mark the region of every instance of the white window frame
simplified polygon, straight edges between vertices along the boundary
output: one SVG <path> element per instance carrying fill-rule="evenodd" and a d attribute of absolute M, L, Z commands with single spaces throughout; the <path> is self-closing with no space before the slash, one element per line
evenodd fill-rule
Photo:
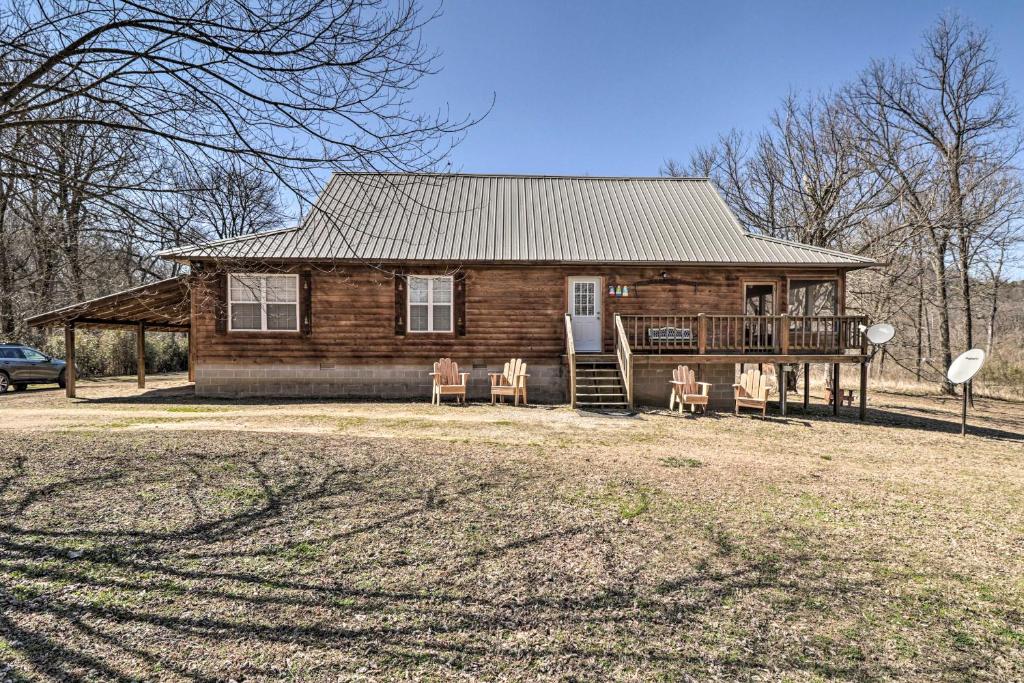
<path fill-rule="evenodd" d="M 444 333 L 452 333 L 454 329 L 454 303 L 455 293 L 453 276 L 437 275 L 408 275 L 407 280 L 407 303 L 406 308 L 407 332 L 415 334 Z M 447 304 L 441 303 L 435 305 L 446 305 L 450 308 L 449 323 L 449 329 L 434 329 L 434 291 L 433 282 L 438 280 L 448 280 L 451 284 L 451 300 Z M 428 313 L 427 330 L 412 330 L 411 309 L 413 305 L 421 306 L 426 305 Z M 411 282 L 414 278 L 430 281 L 427 291 L 427 300 L 426 304 L 412 302 L 412 289 Z"/>
<path fill-rule="evenodd" d="M 227 319 L 229 332 L 276 333 L 299 332 L 301 323 L 299 306 L 300 298 L 299 274 L 275 273 L 232 273 L 228 275 L 227 290 Z M 282 329 L 267 329 L 267 288 L 266 283 L 268 277 L 287 277 L 293 280 L 295 289 L 295 316 L 296 324 L 294 328 Z M 247 328 L 235 329 L 233 325 L 232 307 L 235 303 L 231 297 L 232 286 L 231 279 L 236 277 L 247 278 L 258 278 L 260 283 L 259 302 L 250 301 L 236 302 L 241 304 L 249 304 L 256 303 L 260 304 L 261 320 L 261 327 L 257 329 Z M 275 305 L 289 305 L 290 302 L 269 302 Z"/>

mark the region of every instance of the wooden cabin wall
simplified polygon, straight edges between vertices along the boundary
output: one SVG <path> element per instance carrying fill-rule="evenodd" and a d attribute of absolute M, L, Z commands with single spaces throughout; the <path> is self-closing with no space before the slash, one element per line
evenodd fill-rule
<path fill-rule="evenodd" d="M 466 334 L 395 334 L 395 285 L 389 273 L 399 266 L 372 269 L 364 266 L 326 267 L 310 265 L 276 269 L 272 272 L 312 272 L 312 324 L 309 336 L 296 332 L 216 332 L 214 280 L 199 278 L 194 281 L 192 309 L 197 362 L 247 362 L 252 364 L 358 362 L 426 362 L 442 356 L 496 362 L 515 356 L 535 360 L 559 358 L 564 352 L 564 314 L 566 310 L 568 276 L 602 276 L 604 343 L 607 353 L 614 349 L 613 314 L 742 314 L 745 282 L 776 281 L 778 314 L 785 311 L 787 278 L 839 278 L 839 313 L 843 313 L 843 276 L 837 269 L 735 268 L 730 267 L 546 266 L 467 266 L 466 272 Z M 452 269 L 400 267 L 407 274 L 438 274 Z M 630 297 L 608 297 L 608 285 L 630 287 Z M 233 272 L 253 272 L 241 267 Z"/>

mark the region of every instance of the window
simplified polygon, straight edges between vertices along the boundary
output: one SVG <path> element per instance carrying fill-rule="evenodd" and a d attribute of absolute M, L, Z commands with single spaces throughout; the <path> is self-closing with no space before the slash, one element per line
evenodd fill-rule
<path fill-rule="evenodd" d="M 234 331 L 298 331 L 298 275 L 231 275 L 229 279 L 229 330 Z"/>
<path fill-rule="evenodd" d="M 596 286 L 595 282 L 579 281 L 573 283 L 573 316 L 592 317 L 596 316 Z"/>
<path fill-rule="evenodd" d="M 26 360 L 33 361 L 44 361 L 48 358 L 43 354 L 33 349 L 27 348 L 22 348 L 22 352 Z"/>
<path fill-rule="evenodd" d="M 801 316 L 837 315 L 837 284 L 835 280 L 792 280 L 789 284 L 788 311 L 790 315 Z"/>
<path fill-rule="evenodd" d="M 408 316 L 410 332 L 452 332 L 452 306 L 453 278 L 449 276 L 408 276 Z"/>
<path fill-rule="evenodd" d="M 750 316 L 762 316 L 775 314 L 775 305 L 774 301 L 775 293 L 775 285 L 770 283 L 758 283 L 745 285 L 745 297 L 744 314 Z"/>
<path fill-rule="evenodd" d="M 20 349 L 9 347 L 4 348 L 0 348 L 0 358 L 7 359 L 22 359 L 23 357 Z"/>

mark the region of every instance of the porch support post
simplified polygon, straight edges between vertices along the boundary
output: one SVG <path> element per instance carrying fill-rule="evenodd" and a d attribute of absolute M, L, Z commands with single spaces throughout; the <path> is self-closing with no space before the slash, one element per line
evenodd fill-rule
<path fill-rule="evenodd" d="M 195 345 L 193 329 L 190 325 L 188 333 L 188 381 L 194 383 L 195 381 Z"/>
<path fill-rule="evenodd" d="M 809 405 L 809 363 L 804 363 L 803 384 L 803 408 L 805 412 L 808 409 Z"/>
<path fill-rule="evenodd" d="M 145 388 L 145 371 L 145 324 L 141 322 L 137 324 L 136 337 L 137 373 L 138 388 L 142 389 Z"/>
<path fill-rule="evenodd" d="M 65 324 L 65 390 L 67 398 L 76 398 L 76 393 L 75 338 L 75 324 L 72 320 Z"/>
<path fill-rule="evenodd" d="M 832 410 L 834 416 L 838 416 L 841 400 L 840 377 L 840 363 L 833 363 L 832 366 L 833 379 L 832 384 L 833 389 L 832 394 L 833 403 Z"/>
<path fill-rule="evenodd" d="M 859 419 L 863 422 L 866 418 L 867 393 L 868 377 L 868 365 L 865 359 L 860 362 L 860 380 L 859 403 Z"/>
<path fill-rule="evenodd" d="M 779 390 L 780 411 L 782 416 L 786 416 L 787 410 L 787 393 L 785 364 L 781 363 L 776 363 L 777 373 L 777 379 Z"/>

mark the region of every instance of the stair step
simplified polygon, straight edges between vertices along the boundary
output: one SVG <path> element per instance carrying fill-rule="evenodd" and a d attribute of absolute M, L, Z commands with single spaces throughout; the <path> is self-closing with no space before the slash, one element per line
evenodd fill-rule
<path fill-rule="evenodd" d="M 610 408 L 615 407 L 624 409 L 628 407 L 628 403 L 624 402 L 603 402 L 599 403 L 587 402 L 577 402 L 577 407 L 584 408 Z"/>

